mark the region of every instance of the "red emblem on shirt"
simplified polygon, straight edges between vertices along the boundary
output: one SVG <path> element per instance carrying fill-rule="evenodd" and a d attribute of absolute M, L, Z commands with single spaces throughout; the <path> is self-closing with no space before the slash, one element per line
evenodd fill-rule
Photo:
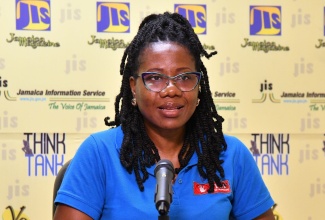
<path fill-rule="evenodd" d="M 193 182 L 193 185 L 194 195 L 201 195 L 206 194 L 208 193 L 209 185 L 208 183 L 201 184 L 199 183 Z M 230 186 L 228 180 L 224 180 L 226 181 L 221 181 L 221 182 L 223 186 L 222 187 L 218 187 L 215 183 L 214 186 L 214 192 L 212 193 L 228 193 L 232 190 L 230 190 Z"/>

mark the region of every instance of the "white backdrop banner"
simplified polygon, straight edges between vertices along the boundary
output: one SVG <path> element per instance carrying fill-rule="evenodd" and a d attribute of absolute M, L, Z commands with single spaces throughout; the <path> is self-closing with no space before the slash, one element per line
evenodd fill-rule
<path fill-rule="evenodd" d="M 219 54 L 204 62 L 208 70 L 213 98 L 218 111 L 225 119 L 223 132 L 239 137 L 251 151 L 262 174 L 276 202 L 273 212 L 277 219 L 324 220 L 325 185 L 325 4 L 323 0 L 260 1 L 210 0 L 199 1 L 190 0 L 146 1 L 142 0 L 118 1 L 84 1 L 70 0 L 64 1 L 42 0 L 1 0 L 0 5 L 0 167 L 1 180 L 0 189 L 0 215 L 3 220 L 14 220 L 18 219 L 39 220 L 52 219 L 52 193 L 54 180 L 58 171 L 66 161 L 73 157 L 81 142 L 91 133 L 105 129 L 104 117 L 114 117 L 114 102 L 120 86 L 119 66 L 124 49 L 133 38 L 142 19 L 149 14 L 167 11 L 180 13 L 188 19 L 208 52 L 217 50 Z"/>

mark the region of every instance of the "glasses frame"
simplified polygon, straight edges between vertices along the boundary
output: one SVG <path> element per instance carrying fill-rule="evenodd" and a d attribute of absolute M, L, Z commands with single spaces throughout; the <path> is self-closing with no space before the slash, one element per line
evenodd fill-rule
<path fill-rule="evenodd" d="M 172 77 L 166 75 L 158 72 L 144 72 L 138 75 L 135 76 L 140 77 L 141 77 L 144 85 L 145 86 L 147 90 L 154 92 L 160 92 L 165 89 L 167 88 L 170 83 L 170 80 L 172 80 L 175 82 L 174 84 L 177 88 L 183 92 L 189 92 L 195 89 L 200 82 L 201 78 L 202 78 L 202 74 L 201 72 L 197 72 L 193 71 L 194 72 L 186 72 L 178 74 Z M 156 74 L 160 75 L 164 78 L 168 78 L 166 79 L 168 80 L 166 84 L 162 89 L 158 91 L 154 91 L 148 87 L 146 83 L 145 82 L 145 76 L 149 75 L 151 74 Z M 173 79 L 175 79 L 183 75 L 187 75 L 185 74 L 195 74 L 198 80 L 197 82 L 192 89 L 184 91 L 178 87 L 176 81 Z"/>

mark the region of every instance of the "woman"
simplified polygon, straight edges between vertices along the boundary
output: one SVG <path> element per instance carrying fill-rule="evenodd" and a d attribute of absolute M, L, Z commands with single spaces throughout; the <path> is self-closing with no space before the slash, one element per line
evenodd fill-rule
<path fill-rule="evenodd" d="M 94 134 L 85 140 L 78 150 L 67 171 L 56 200 L 58 205 L 54 220 L 119 219 L 155 219 L 159 215 L 154 204 L 154 196 L 156 184 L 154 173 L 155 164 L 162 159 L 170 160 L 175 168 L 176 177 L 173 181 L 173 194 L 169 212 L 170 219 L 274 219 L 271 208 L 274 203 L 261 177 L 258 169 L 250 153 L 238 139 L 223 134 L 222 129 L 223 118 L 218 115 L 212 99 L 206 68 L 201 60 L 202 55 L 208 58 L 217 53 L 207 54 L 188 21 L 179 14 L 163 13 L 147 16 L 140 25 L 138 33 L 126 49 L 122 59 L 120 72 L 123 77 L 120 92 L 116 98 L 115 107 L 116 112 L 115 120 L 110 122 L 106 120 L 106 124 L 115 128 Z"/>

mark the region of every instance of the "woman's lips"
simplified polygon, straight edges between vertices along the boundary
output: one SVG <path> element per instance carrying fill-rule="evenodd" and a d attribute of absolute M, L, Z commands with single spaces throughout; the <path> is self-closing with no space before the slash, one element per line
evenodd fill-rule
<path fill-rule="evenodd" d="M 174 103 L 168 103 L 164 104 L 158 107 L 159 110 L 161 110 L 161 113 L 164 115 L 162 116 L 169 117 L 176 117 L 180 115 L 181 111 L 182 110 L 184 106 L 180 104 Z"/>
<path fill-rule="evenodd" d="M 181 104 L 173 103 L 170 102 L 166 103 L 158 107 L 159 109 L 166 110 L 175 110 L 183 108 L 183 105 Z"/>

